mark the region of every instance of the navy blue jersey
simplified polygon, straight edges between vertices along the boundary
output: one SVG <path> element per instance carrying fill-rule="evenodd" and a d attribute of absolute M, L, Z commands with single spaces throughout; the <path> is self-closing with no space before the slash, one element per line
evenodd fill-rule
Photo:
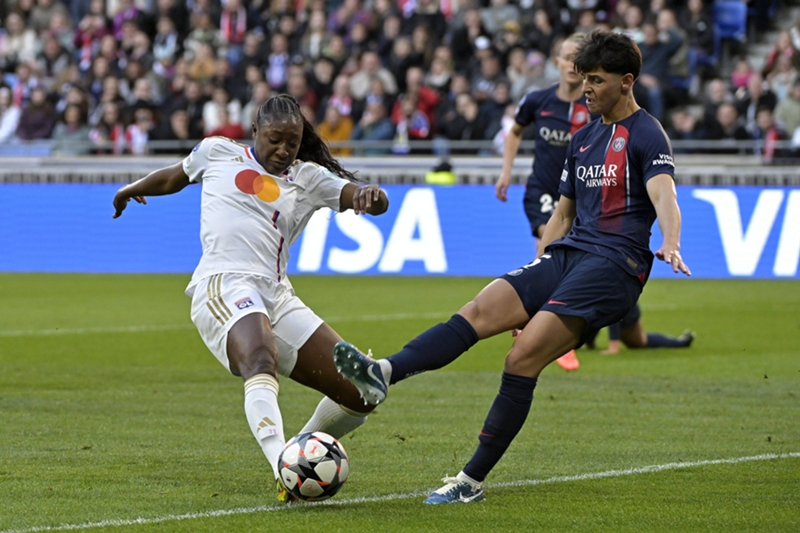
<path fill-rule="evenodd" d="M 574 133 L 590 121 L 590 116 L 584 95 L 574 102 L 566 102 L 556 96 L 557 84 L 545 89 L 528 92 L 521 100 L 516 111 L 515 120 L 520 126 L 525 127 L 532 123 L 536 126 L 534 159 L 532 176 L 553 199 L 558 199 L 559 178 L 567 153 L 567 147 Z"/>
<path fill-rule="evenodd" d="M 552 246 L 565 245 L 607 257 L 645 283 L 654 260 L 649 245 L 652 225 L 656 218 L 656 212 L 646 190 L 646 182 L 656 175 L 667 174 L 674 177 L 674 166 L 670 141 L 659 122 L 644 110 L 640 109 L 629 117 L 612 124 L 603 124 L 601 119 L 595 120 L 574 135 L 561 177 L 560 194 L 575 201 L 577 214 L 571 231 L 563 238 L 554 242 Z"/>

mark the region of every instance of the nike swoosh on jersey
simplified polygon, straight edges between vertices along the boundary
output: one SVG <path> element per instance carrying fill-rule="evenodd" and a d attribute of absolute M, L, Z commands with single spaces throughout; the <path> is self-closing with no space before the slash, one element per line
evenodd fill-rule
<path fill-rule="evenodd" d="M 556 111 L 551 111 L 543 110 L 545 111 L 541 111 L 540 114 L 542 116 L 549 116 L 554 114 L 555 112 Z"/>
<path fill-rule="evenodd" d="M 583 153 L 591 147 L 591 144 L 586 146 L 582 146 L 579 148 L 579 152 Z"/>
<path fill-rule="evenodd" d="M 556 301 L 556 300 L 551 299 L 546 303 L 553 305 L 566 305 L 566 303 L 560 301 Z"/>

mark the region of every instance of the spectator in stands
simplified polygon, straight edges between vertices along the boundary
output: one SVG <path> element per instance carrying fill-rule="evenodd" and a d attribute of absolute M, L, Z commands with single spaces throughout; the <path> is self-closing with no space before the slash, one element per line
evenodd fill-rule
<path fill-rule="evenodd" d="M 642 57 L 642 68 L 638 84 L 647 90 L 647 103 L 646 108 L 649 113 L 660 122 L 664 116 L 665 93 L 671 89 L 669 78 L 669 64 L 671 59 L 682 45 L 684 40 L 674 28 L 670 28 L 660 34 L 657 27 L 652 22 L 646 22 L 641 27 L 644 38 L 639 44 Z"/>
<path fill-rule="evenodd" d="M 330 146 L 330 143 L 342 143 L 350 140 L 353 132 L 354 127 L 352 118 L 348 115 L 342 115 L 336 105 L 330 105 L 325 110 L 324 118 L 317 127 L 317 132 Z M 340 156 L 352 154 L 352 148 L 339 146 L 330 148 L 331 154 Z"/>
<path fill-rule="evenodd" d="M 598 22 L 596 12 L 592 9 L 585 9 L 580 11 L 577 17 L 577 22 L 573 30 L 574 33 L 580 33 L 586 35 L 597 29 Z"/>
<path fill-rule="evenodd" d="M 755 134 L 756 127 L 756 119 L 757 109 L 767 107 L 771 112 L 777 104 L 777 99 L 774 93 L 769 89 L 764 87 L 764 81 L 760 74 L 753 74 L 748 80 L 745 92 L 738 91 L 737 109 L 740 115 L 744 120 L 746 129 L 752 134 Z"/>
<path fill-rule="evenodd" d="M 686 141 L 701 140 L 705 138 L 705 133 L 702 127 L 702 123 L 698 122 L 697 118 L 686 106 L 681 106 L 671 110 L 669 125 L 666 129 L 667 134 L 671 141 Z M 691 153 L 695 151 L 690 147 L 683 148 L 679 147 L 674 147 L 674 153 Z"/>
<path fill-rule="evenodd" d="M 417 0 L 413 11 L 407 19 L 403 29 L 406 34 L 412 34 L 417 27 L 426 26 L 429 30 L 430 34 L 434 41 L 432 44 L 434 47 L 438 45 L 440 40 L 446 35 L 448 29 L 446 19 L 440 8 L 438 0 Z"/>
<path fill-rule="evenodd" d="M 418 109 L 418 93 L 405 93 L 399 97 L 395 104 L 392 114 L 392 119 L 396 132 L 392 152 L 404 154 L 411 152 L 409 141 L 430 139 L 432 132 L 432 126 L 431 121 L 425 113 Z"/>
<path fill-rule="evenodd" d="M 19 139 L 25 141 L 48 139 L 51 137 L 57 118 L 52 105 L 48 98 L 48 93 L 44 87 L 38 86 L 32 90 L 29 103 L 23 108 L 16 134 Z"/>
<path fill-rule="evenodd" d="M 362 7 L 360 0 L 344 0 L 331 14 L 328 20 L 328 30 L 332 33 L 342 36 L 348 35 L 356 23 L 367 24 L 369 20 L 369 15 L 366 10 Z"/>
<path fill-rule="evenodd" d="M 181 41 L 173 19 L 167 15 L 163 15 L 158 18 L 156 35 L 153 40 L 153 55 L 156 60 L 165 57 L 178 57 L 181 53 Z"/>
<path fill-rule="evenodd" d="M 301 36 L 299 44 L 300 49 L 299 53 L 305 57 L 314 60 L 318 59 L 321 55 L 323 44 L 327 37 L 326 26 L 327 28 L 327 17 L 324 10 L 313 10 L 310 14 L 305 32 Z"/>
<path fill-rule="evenodd" d="M 534 15 L 533 26 L 525 30 L 528 35 L 528 39 L 532 47 L 546 56 L 550 55 L 551 51 L 555 47 L 555 42 L 561 32 L 561 28 L 554 22 L 547 10 L 540 8 L 535 11 Z"/>
<path fill-rule="evenodd" d="M 643 43 L 645 37 L 642 27 L 644 17 L 641 8 L 635 4 L 631 4 L 625 12 L 623 16 L 623 26 L 614 29 L 626 35 L 630 38 L 637 44 Z"/>
<path fill-rule="evenodd" d="M 17 64 L 35 60 L 36 42 L 36 35 L 34 31 L 27 27 L 24 20 L 19 12 L 11 12 L 7 17 L 5 21 L 5 29 L 0 32 L 0 69 L 5 71 L 14 69 Z"/>
<path fill-rule="evenodd" d="M 525 50 L 520 47 L 514 47 L 509 54 L 509 63 L 505 73 L 511 84 L 511 96 L 512 100 L 518 102 L 525 93 L 534 88 L 543 88 L 542 78 L 544 69 L 545 57 L 541 52 L 535 51 L 526 54 Z"/>
<path fill-rule="evenodd" d="M 202 137 L 202 131 L 191 131 L 189 116 L 186 111 L 178 109 L 170 114 L 167 121 L 164 121 L 160 127 L 152 131 L 150 137 L 150 141 L 170 141 L 168 145 L 159 147 L 154 149 L 152 153 L 161 154 L 184 154 L 198 139 Z"/>
<path fill-rule="evenodd" d="M 456 115 L 454 119 L 450 121 L 440 125 L 440 134 L 447 138 L 448 140 L 479 141 L 487 139 L 487 130 L 489 123 L 479 113 L 479 107 L 475 98 L 469 93 L 461 93 L 456 98 Z M 458 153 L 469 154 L 477 152 L 473 146 L 469 148 L 456 148 L 451 150 L 452 153 Z"/>
<path fill-rule="evenodd" d="M 489 6 L 482 9 L 480 13 L 483 25 L 490 34 L 497 34 L 502 30 L 505 23 L 512 21 L 518 21 L 520 14 L 517 5 L 510 4 L 508 0 L 490 0 Z"/>
<path fill-rule="evenodd" d="M 659 11 L 656 21 L 656 25 L 660 41 L 669 40 L 671 35 L 676 34 L 681 38 L 681 45 L 671 57 L 669 61 L 668 73 L 674 90 L 677 88 L 675 82 L 683 82 L 683 90 L 679 95 L 675 95 L 680 101 L 685 102 L 688 96 L 687 91 L 691 82 L 689 77 L 695 73 L 690 72 L 690 48 L 686 31 L 678 24 L 675 13 L 672 9 L 664 8 Z"/>
<path fill-rule="evenodd" d="M 150 136 L 156 126 L 154 115 L 152 110 L 148 108 L 140 108 L 135 113 L 133 122 L 125 128 L 125 138 L 126 146 L 131 154 L 140 155 L 148 153 L 148 144 Z"/>
<path fill-rule="evenodd" d="M 718 140 L 741 141 L 752 139 L 751 135 L 746 130 L 740 118 L 735 105 L 728 102 L 723 102 L 718 107 L 716 113 L 716 119 L 710 126 L 706 133 L 707 139 Z M 735 154 L 745 152 L 741 149 L 735 147 L 729 148 L 722 148 L 711 150 L 709 151 L 713 153 L 720 153 Z"/>
<path fill-rule="evenodd" d="M 182 95 L 177 97 L 168 107 L 170 114 L 176 110 L 181 109 L 187 111 L 190 121 L 190 129 L 193 131 L 197 130 L 201 131 L 205 131 L 203 120 L 203 110 L 208 99 L 203 93 L 200 84 L 195 81 L 191 80 L 187 82 Z"/>
<path fill-rule="evenodd" d="M 89 9 L 85 16 L 81 19 L 75 32 L 73 43 L 78 55 L 79 65 L 82 71 L 86 71 L 91 67 L 93 58 L 94 58 L 99 48 L 101 39 L 110 32 L 110 19 L 106 16 L 104 0 L 92 0 L 89 4 Z"/>
<path fill-rule="evenodd" d="M 89 134 L 89 138 L 95 147 L 95 152 L 99 154 L 109 154 L 107 153 L 119 154 L 123 153 L 125 146 L 125 129 L 121 119 L 120 107 L 116 101 L 109 101 L 102 104 L 102 116 L 99 122 L 92 129 Z"/>
<path fill-rule="evenodd" d="M 714 29 L 713 22 L 710 11 L 706 6 L 703 0 L 689 0 L 681 11 L 679 18 L 681 27 L 687 32 L 688 36 L 689 45 L 697 56 L 701 61 L 714 55 Z"/>
<path fill-rule="evenodd" d="M 194 52 L 193 58 L 188 62 L 189 76 L 192 80 L 196 81 L 202 85 L 207 85 L 214 76 L 216 67 L 216 53 L 210 44 L 203 42 L 198 45 Z"/>
<path fill-rule="evenodd" d="M 246 136 L 246 132 L 242 125 L 231 121 L 227 107 L 218 107 L 217 110 L 218 115 L 217 122 L 218 123 L 217 127 L 206 134 L 205 137 L 220 136 L 235 140 L 243 140 Z"/>
<path fill-rule="evenodd" d="M 789 137 L 782 127 L 775 122 L 772 108 L 768 106 L 762 106 L 757 109 L 756 114 L 756 127 L 753 131 L 753 139 L 759 141 L 760 147 L 760 151 L 765 164 L 781 163 L 783 158 L 788 157 L 788 151 L 777 146 L 779 142 L 788 140 Z"/>
<path fill-rule="evenodd" d="M 241 124 L 241 105 L 238 100 L 232 99 L 227 90 L 223 87 L 215 87 L 212 92 L 212 99 L 204 104 L 202 115 L 203 119 L 205 136 L 208 136 L 213 131 L 225 125 L 220 120 L 222 116 L 219 112 L 220 109 L 227 109 L 227 118 L 230 123 Z"/>
<path fill-rule="evenodd" d="M 140 20 L 143 16 L 133 0 L 117 0 L 116 7 L 112 16 L 112 31 L 114 36 L 117 40 L 121 40 L 123 37 L 123 26 L 126 21 L 133 21 L 138 24 Z"/>
<path fill-rule="evenodd" d="M 486 133 L 485 138 L 493 138 L 496 133 L 501 129 L 501 122 L 507 106 L 513 103 L 510 96 L 510 90 L 508 81 L 502 80 L 495 85 L 491 97 L 481 104 L 479 110 L 479 114 L 480 122 L 486 124 Z"/>
<path fill-rule="evenodd" d="M 793 136 L 800 126 L 800 77 L 796 77 L 794 81 L 787 97 L 779 101 L 775 109 L 774 118 L 781 123 L 784 129 L 788 134 Z"/>
<path fill-rule="evenodd" d="M 69 51 L 72 55 L 75 49 L 74 44 L 74 32 L 72 28 L 71 22 L 66 19 L 61 13 L 55 13 L 51 19 L 49 26 L 43 33 L 43 35 L 51 36 L 56 38 L 64 49 Z"/>
<path fill-rule="evenodd" d="M 309 78 L 309 86 L 320 102 L 324 102 L 332 95 L 333 89 L 333 83 L 335 75 L 335 65 L 330 59 L 323 56 L 314 61 Z"/>
<path fill-rule="evenodd" d="M 35 73 L 36 64 L 33 62 L 23 62 L 16 65 L 14 76 L 9 76 L 8 79 L 12 92 L 12 102 L 23 110 L 30 100 L 33 89 L 42 85 L 41 81 Z"/>
<path fill-rule="evenodd" d="M 334 63 L 336 72 L 341 72 L 345 64 L 350 58 L 346 45 L 342 36 L 334 34 L 329 37 L 329 39 L 323 49 L 323 54 L 327 57 Z"/>
<path fill-rule="evenodd" d="M 751 77 L 755 76 L 755 72 L 746 57 L 742 56 L 736 60 L 731 75 L 731 82 L 734 89 L 736 91 L 742 90 L 746 88 Z"/>
<path fill-rule="evenodd" d="M 344 73 L 337 76 L 333 83 L 333 91 L 331 95 L 319 108 L 317 116 L 319 121 L 324 117 L 325 109 L 328 107 L 333 106 L 337 108 L 342 116 L 351 116 L 353 113 L 353 108 L 356 102 L 350 93 L 350 77 Z"/>
<path fill-rule="evenodd" d="M 43 38 L 42 51 L 37 55 L 38 69 L 43 83 L 49 86 L 53 84 L 58 75 L 66 69 L 72 62 L 70 53 L 64 49 L 59 40 L 52 36 L 47 36 Z"/>
<path fill-rule="evenodd" d="M 85 84 L 89 93 L 96 100 L 100 98 L 104 88 L 104 83 L 107 78 L 113 78 L 119 82 L 118 77 L 113 75 L 108 61 L 104 56 L 98 56 L 92 61 L 91 68 L 85 78 Z"/>
<path fill-rule="evenodd" d="M 208 45 L 211 50 L 216 50 L 222 47 L 224 41 L 223 40 L 219 29 L 215 26 L 210 13 L 206 11 L 202 11 L 192 15 L 191 20 L 191 29 L 188 35 L 183 42 L 185 58 L 191 63 L 202 45 Z"/>
<path fill-rule="evenodd" d="M 267 59 L 267 63 L 265 67 L 265 78 L 273 90 L 280 91 L 285 87 L 290 58 L 288 51 L 289 50 L 287 37 L 283 34 L 277 33 L 272 36 L 271 41 L 271 51 Z"/>
<path fill-rule="evenodd" d="M 471 90 L 477 102 L 481 104 L 490 98 L 493 91 L 496 85 L 501 82 L 508 83 L 504 75 L 499 57 L 493 51 L 484 56 L 480 61 L 480 69 L 472 76 L 471 83 Z"/>
<path fill-rule="evenodd" d="M 65 109 L 60 120 L 55 127 L 52 136 L 53 141 L 52 148 L 52 152 L 56 155 L 63 155 L 74 156 L 88 154 L 91 150 L 91 144 L 89 140 L 90 129 L 86 121 L 86 116 L 81 108 L 75 104 L 69 104 Z"/>
<path fill-rule="evenodd" d="M 481 37 L 487 40 L 491 40 L 491 35 L 485 28 L 481 19 L 480 11 L 476 9 L 468 9 L 464 12 L 463 21 L 463 26 L 458 28 L 453 31 L 450 45 L 456 70 L 462 72 L 471 68 L 476 49 L 476 41 Z"/>
<path fill-rule="evenodd" d="M 0 86 L 0 145 L 4 144 L 11 140 L 15 134 L 18 126 L 21 114 L 20 108 L 13 104 L 11 92 L 10 88 L 4 86 Z"/>
<path fill-rule="evenodd" d="M 390 141 L 394 138 L 395 132 L 395 127 L 388 115 L 388 111 L 382 100 L 378 99 L 373 99 L 368 101 L 364 112 L 359 122 L 353 130 L 351 139 L 358 141 Z M 391 149 L 387 148 L 368 147 L 357 151 L 357 155 L 380 155 L 389 153 Z M 380 83 L 380 79 L 375 78 Z"/>
<path fill-rule="evenodd" d="M 251 98 L 244 106 L 242 110 L 242 125 L 248 127 L 254 123 L 257 117 L 258 108 L 272 96 L 272 91 L 266 81 L 260 81 L 254 85 Z"/>
<path fill-rule="evenodd" d="M 783 55 L 778 57 L 776 66 L 770 73 L 766 79 L 767 85 L 775 95 L 778 101 L 785 99 L 790 91 L 798 72 L 794 66 L 790 57 Z"/>
<path fill-rule="evenodd" d="M 132 122 L 135 114 L 139 109 L 146 108 L 150 110 L 155 114 L 159 107 L 159 103 L 155 98 L 153 93 L 151 81 L 147 78 L 139 78 L 134 83 L 134 87 L 133 91 L 126 100 L 127 104 L 122 111 L 123 120 L 126 122 Z"/>
<path fill-rule="evenodd" d="M 112 75 L 121 76 L 124 68 L 126 65 L 126 59 L 124 55 L 119 49 L 116 38 L 111 34 L 107 34 L 100 39 L 100 45 L 97 58 L 101 57 L 104 58 L 107 62 Z"/>
<path fill-rule="evenodd" d="M 64 4 L 56 0 L 37 0 L 36 5 L 31 11 L 30 17 L 28 20 L 28 24 L 33 31 L 40 33 L 49 28 L 51 19 L 57 14 L 65 19 L 69 27 L 72 27 L 71 16 L 68 10 Z"/>
<path fill-rule="evenodd" d="M 74 105 L 78 107 L 85 122 L 86 122 L 91 105 L 87 95 L 79 83 L 66 83 L 62 85 L 59 99 L 54 108 L 55 112 L 62 115 L 69 105 Z"/>
<path fill-rule="evenodd" d="M 395 40 L 387 67 L 397 82 L 399 94 L 406 91 L 405 79 L 407 71 L 413 66 L 415 66 L 415 59 L 412 53 L 412 48 L 411 41 L 408 37 L 402 36 Z"/>
<path fill-rule="evenodd" d="M 249 20 L 247 10 L 241 0 L 226 0 L 222 5 L 222 9 L 220 17 L 220 34 L 225 51 L 225 55 L 234 63 L 238 61 L 241 56 L 243 44 L 248 30 L 254 27 L 253 21 Z"/>
<path fill-rule="evenodd" d="M 427 25 L 422 24 L 414 28 L 411 37 L 412 53 L 411 55 L 413 64 L 420 66 L 426 70 L 430 68 L 436 46 L 437 39 L 432 35 L 431 30 Z"/>
<path fill-rule="evenodd" d="M 387 64 L 392 53 L 395 40 L 399 37 L 401 33 L 402 23 L 401 18 L 396 15 L 390 15 L 384 19 L 377 41 L 377 51 L 383 63 Z"/>
<path fill-rule="evenodd" d="M 397 83 L 394 77 L 390 71 L 381 65 L 379 55 L 373 51 L 366 51 L 361 55 L 360 62 L 360 69 L 350 79 L 350 94 L 357 99 L 364 99 L 369 91 L 374 77 L 380 78 L 383 83 L 384 89 L 390 94 L 397 94 Z"/>
<path fill-rule="evenodd" d="M 424 81 L 425 85 L 435 90 L 439 95 L 443 95 L 447 93 L 453 74 L 451 64 L 448 60 L 442 57 L 435 57 L 432 62 L 429 72 L 425 76 Z M 449 49 L 441 47 L 444 51 L 445 49 L 449 55 Z"/>
<path fill-rule="evenodd" d="M 102 118 L 104 111 L 104 105 L 110 101 L 121 107 L 127 105 L 124 99 L 119 92 L 119 81 L 116 77 L 108 76 L 102 81 L 102 91 L 98 98 L 95 98 L 95 103 L 94 108 L 89 110 L 88 123 L 92 126 L 97 125 Z"/>

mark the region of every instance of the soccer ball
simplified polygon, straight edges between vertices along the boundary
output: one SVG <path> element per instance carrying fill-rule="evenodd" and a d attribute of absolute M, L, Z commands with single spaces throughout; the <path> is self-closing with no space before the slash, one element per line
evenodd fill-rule
<path fill-rule="evenodd" d="M 283 484 L 292 495 L 304 501 L 320 501 L 331 497 L 339 491 L 349 476 L 349 460 L 344 448 L 334 437 L 322 432 L 300 433 L 287 442 L 278 460 L 279 473 Z"/>

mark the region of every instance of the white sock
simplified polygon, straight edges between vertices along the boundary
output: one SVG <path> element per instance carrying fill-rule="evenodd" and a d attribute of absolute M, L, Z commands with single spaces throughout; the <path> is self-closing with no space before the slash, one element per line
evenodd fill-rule
<path fill-rule="evenodd" d="M 278 398 L 279 384 L 273 376 L 266 374 L 257 374 L 244 382 L 244 409 L 251 430 L 273 470 L 276 478 L 278 477 L 277 462 L 285 444 L 282 418 L 278 404 Z"/>
<path fill-rule="evenodd" d="M 359 413 L 346 408 L 325 396 L 319 403 L 314 413 L 303 428 L 300 433 L 307 432 L 320 431 L 328 434 L 338 439 L 362 425 L 367 419 L 367 415 L 363 413 Z"/>
<path fill-rule="evenodd" d="M 377 361 L 382 372 L 383 377 L 387 386 L 389 385 L 392 373 L 392 367 L 390 362 L 386 359 L 382 359 Z"/>

